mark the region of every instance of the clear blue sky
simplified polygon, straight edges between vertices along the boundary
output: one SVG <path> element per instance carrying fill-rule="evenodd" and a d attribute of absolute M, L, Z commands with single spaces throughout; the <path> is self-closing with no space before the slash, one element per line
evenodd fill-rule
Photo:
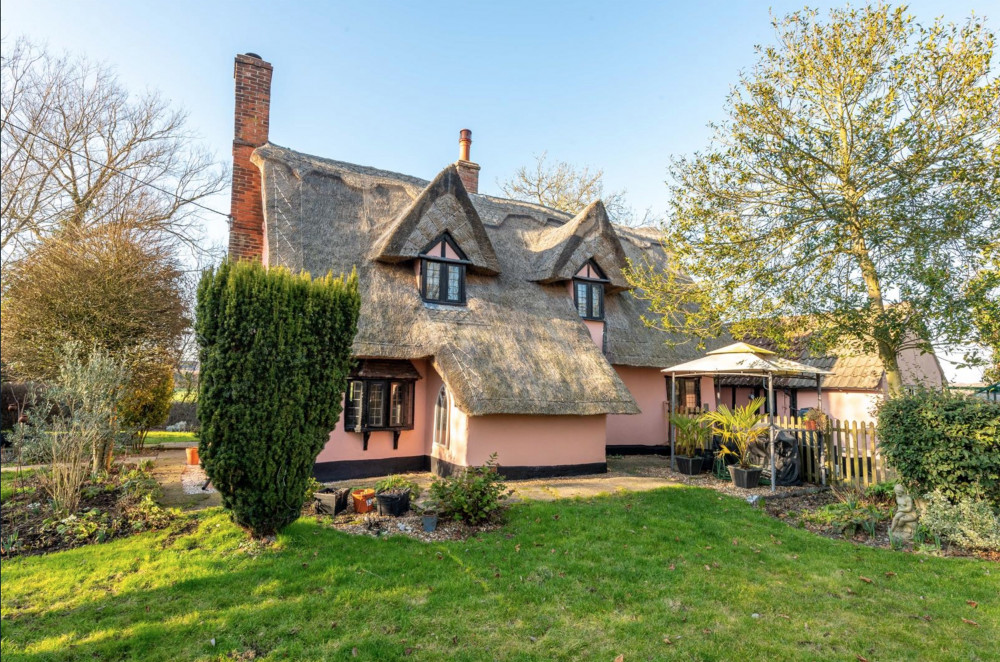
<path fill-rule="evenodd" d="M 233 56 L 254 51 L 273 64 L 271 141 L 301 151 L 430 178 L 457 157 L 458 129 L 473 130 L 472 158 L 481 164 L 480 192 L 498 194 L 498 183 L 544 150 L 553 158 L 604 169 L 610 189 L 627 189 L 632 206 L 662 210 L 668 197 L 664 183 L 669 156 L 689 153 L 707 144 L 709 121 L 720 119 L 726 93 L 739 71 L 755 62 L 754 46 L 772 40 L 768 2 L 692 0 L 642 3 L 548 2 L 224 2 L 202 1 L 55 2 L 44 0 L 2 0 L 0 28 L 7 39 L 24 34 L 57 50 L 82 54 L 113 66 L 129 89 L 155 88 L 190 113 L 190 124 L 222 159 L 228 159 L 232 141 Z M 1000 31 L 1000 0 L 925 0 L 910 3 L 911 12 L 923 23 L 939 16 L 961 22 L 974 11 Z M 770 2 L 776 15 L 801 8 L 806 0 Z M 212 219 L 211 235 L 219 240 L 225 235 L 225 220 Z M 228 197 L 214 203 L 214 207 L 228 213 Z M 844 3 L 810 2 L 823 9 Z"/>

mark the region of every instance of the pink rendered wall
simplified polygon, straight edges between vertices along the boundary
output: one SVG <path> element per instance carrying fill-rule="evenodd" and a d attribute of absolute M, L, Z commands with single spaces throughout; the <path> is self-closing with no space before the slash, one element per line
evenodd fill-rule
<path fill-rule="evenodd" d="M 615 370 L 637 402 L 642 413 L 634 415 L 607 415 L 607 445 L 661 445 L 666 443 L 666 428 L 663 403 L 666 399 L 666 383 L 663 374 L 656 368 L 643 368 L 624 366 L 614 366 Z"/>
<path fill-rule="evenodd" d="M 493 452 L 497 452 L 500 465 L 513 466 L 550 466 L 601 463 L 605 462 L 606 416 L 544 416 L 492 415 L 468 418 L 468 438 L 464 465 L 475 466 L 485 463 Z"/>
<path fill-rule="evenodd" d="M 428 372 L 433 372 L 427 361 L 415 360 L 411 362 L 424 378 L 417 381 L 415 385 L 414 404 L 414 429 L 403 431 L 400 436 L 398 449 L 393 450 L 393 436 L 391 432 L 374 432 L 370 434 L 368 450 L 363 450 L 363 438 L 361 433 L 345 431 L 342 416 L 315 462 L 354 460 L 366 460 L 427 455 L 426 442 L 429 426 L 426 414 L 428 394 L 427 388 Z M 436 389 L 432 395 L 436 398 L 437 393 Z"/>
<path fill-rule="evenodd" d="M 898 354 L 898 362 L 902 374 L 904 385 L 911 386 L 921 385 L 931 387 L 942 387 L 945 383 L 945 379 L 940 366 L 935 355 L 930 353 L 921 354 L 917 349 L 908 349 Z"/>
<path fill-rule="evenodd" d="M 599 348 L 603 351 L 604 343 L 604 329 L 605 325 L 604 322 L 595 320 L 583 320 L 589 332 L 592 339 Z"/>

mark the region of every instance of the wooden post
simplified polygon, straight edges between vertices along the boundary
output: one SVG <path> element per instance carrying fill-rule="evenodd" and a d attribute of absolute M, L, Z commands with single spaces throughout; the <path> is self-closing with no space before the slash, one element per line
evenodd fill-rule
<path fill-rule="evenodd" d="M 825 453 L 824 434 L 826 430 L 820 431 L 817 425 L 816 440 L 816 445 L 818 448 L 818 456 L 821 483 L 826 486 L 829 480 L 828 469 L 828 463 L 829 459 Z M 817 401 L 817 407 L 822 414 L 822 399 L 821 376 L 818 372 L 815 376 L 816 381 Z"/>

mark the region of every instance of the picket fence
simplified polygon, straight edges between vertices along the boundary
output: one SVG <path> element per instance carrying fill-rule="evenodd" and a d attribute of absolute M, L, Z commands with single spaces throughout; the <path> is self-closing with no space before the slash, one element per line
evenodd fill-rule
<path fill-rule="evenodd" d="M 811 429 L 808 422 L 797 417 L 777 416 L 774 421 L 777 427 L 795 434 L 799 447 L 801 477 L 804 481 L 823 484 L 852 484 L 858 487 L 863 487 L 895 478 L 895 472 L 886 462 L 879 451 L 874 423 L 831 419 L 827 428 Z"/>

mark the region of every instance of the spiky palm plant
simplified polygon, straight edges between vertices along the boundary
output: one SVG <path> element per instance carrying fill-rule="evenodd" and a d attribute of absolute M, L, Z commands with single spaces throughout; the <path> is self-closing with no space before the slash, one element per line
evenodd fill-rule
<path fill-rule="evenodd" d="M 710 425 L 713 432 L 721 437 L 723 444 L 717 456 L 722 457 L 729 455 L 736 457 L 740 466 L 746 468 L 751 466 L 749 456 L 751 444 L 768 434 L 769 428 L 763 424 L 767 416 L 757 412 L 764 402 L 764 398 L 759 397 L 752 400 L 747 406 L 731 408 L 720 404 L 717 410 L 704 413 L 701 417 L 701 421 Z"/>

